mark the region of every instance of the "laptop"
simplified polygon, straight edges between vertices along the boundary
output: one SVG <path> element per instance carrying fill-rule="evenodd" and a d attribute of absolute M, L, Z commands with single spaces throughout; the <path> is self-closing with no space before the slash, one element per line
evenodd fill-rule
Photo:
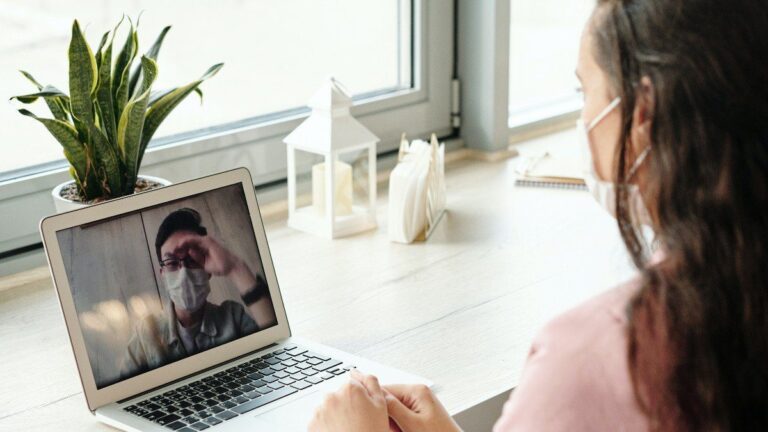
<path fill-rule="evenodd" d="M 88 408 L 102 422 L 126 431 L 305 431 L 323 397 L 347 381 L 351 367 L 378 376 L 383 383 L 429 383 L 425 379 L 292 335 L 249 171 L 242 168 L 110 201 L 42 219 L 40 229 Z"/>

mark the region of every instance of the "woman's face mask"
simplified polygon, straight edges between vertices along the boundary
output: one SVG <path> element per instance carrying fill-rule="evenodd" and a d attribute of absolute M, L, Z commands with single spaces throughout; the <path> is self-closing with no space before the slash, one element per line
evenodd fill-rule
<path fill-rule="evenodd" d="M 163 273 L 165 284 L 170 298 L 177 307 L 194 312 L 204 305 L 210 292 L 209 274 L 202 269 L 189 269 L 185 267 L 181 267 L 176 271 Z"/>
<path fill-rule="evenodd" d="M 589 133 L 609 114 L 620 104 L 621 98 L 616 98 L 594 119 L 586 127 L 582 119 L 577 120 L 577 130 L 581 151 L 585 182 L 592 195 L 599 204 L 615 218 L 616 189 L 613 182 L 600 179 L 594 167 L 594 158 L 592 154 L 589 139 Z M 634 221 L 644 225 L 651 226 L 651 219 L 636 184 L 628 184 L 630 211 L 630 215 Z M 627 179 L 631 179 L 639 168 L 651 150 L 650 145 L 637 158 L 628 172 Z"/>

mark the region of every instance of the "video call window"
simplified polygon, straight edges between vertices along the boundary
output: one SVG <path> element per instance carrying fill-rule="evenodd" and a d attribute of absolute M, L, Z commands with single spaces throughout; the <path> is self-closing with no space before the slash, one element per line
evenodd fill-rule
<path fill-rule="evenodd" d="M 80 226 L 57 232 L 68 280 L 97 388 L 102 388 L 123 380 L 276 325 L 276 316 L 242 187 L 238 184 L 120 216 L 106 221 Z"/>

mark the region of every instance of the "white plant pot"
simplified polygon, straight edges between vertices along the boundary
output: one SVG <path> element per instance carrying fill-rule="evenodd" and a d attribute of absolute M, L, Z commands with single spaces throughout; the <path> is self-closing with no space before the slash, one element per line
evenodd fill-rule
<path fill-rule="evenodd" d="M 57 213 L 61 213 L 79 209 L 92 205 L 66 199 L 61 196 L 62 189 L 68 185 L 74 183 L 74 180 L 70 180 L 55 187 L 52 192 L 52 195 L 55 207 Z M 145 175 L 139 175 L 139 178 L 141 178 L 159 183 L 165 186 L 172 185 L 171 181 L 157 177 Z"/>

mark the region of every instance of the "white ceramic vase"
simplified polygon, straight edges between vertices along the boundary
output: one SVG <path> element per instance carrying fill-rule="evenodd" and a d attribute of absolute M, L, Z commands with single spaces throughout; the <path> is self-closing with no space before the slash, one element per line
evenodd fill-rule
<path fill-rule="evenodd" d="M 70 180 L 55 187 L 52 192 L 52 195 L 55 207 L 57 213 L 61 213 L 69 211 L 75 210 L 89 206 L 89 204 L 78 202 L 63 198 L 61 194 L 62 189 L 68 185 L 74 183 L 74 180 Z M 141 178 L 159 183 L 165 186 L 172 185 L 171 181 L 157 177 L 145 175 L 139 175 L 139 178 Z"/>

